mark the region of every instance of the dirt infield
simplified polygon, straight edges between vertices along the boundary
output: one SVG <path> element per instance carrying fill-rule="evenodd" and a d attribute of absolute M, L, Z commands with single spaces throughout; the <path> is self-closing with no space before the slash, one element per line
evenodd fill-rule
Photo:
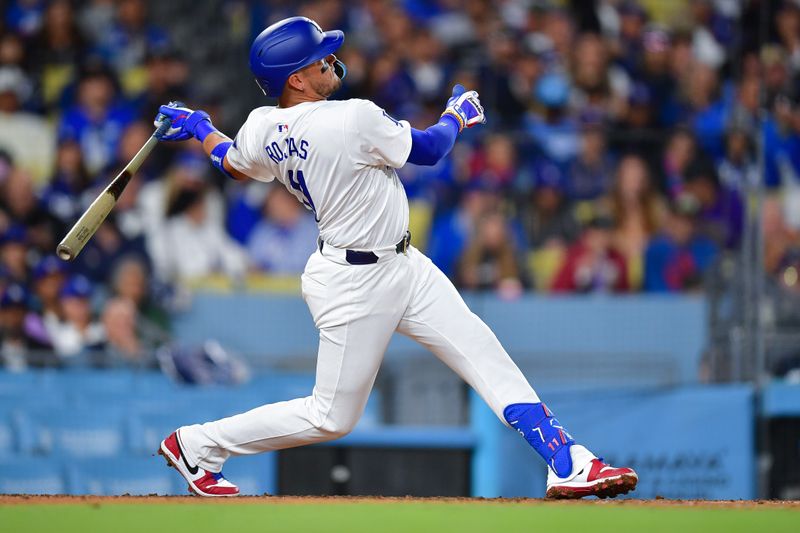
<path fill-rule="evenodd" d="M 323 496 L 244 496 L 236 498 L 218 499 L 208 499 L 190 496 L 77 496 L 55 495 L 0 495 L 0 506 L 48 504 L 80 505 L 127 504 L 154 504 L 207 503 L 213 505 L 225 505 L 258 504 L 262 505 L 281 504 L 326 504 L 403 503 L 416 502 L 501 505 L 582 506 L 652 507 L 753 508 L 780 508 L 800 510 L 800 501 L 766 500 L 749 501 L 745 500 L 723 501 L 709 500 L 672 500 L 668 499 L 642 500 L 635 499 L 559 501 L 525 498 L 444 498 Z"/>

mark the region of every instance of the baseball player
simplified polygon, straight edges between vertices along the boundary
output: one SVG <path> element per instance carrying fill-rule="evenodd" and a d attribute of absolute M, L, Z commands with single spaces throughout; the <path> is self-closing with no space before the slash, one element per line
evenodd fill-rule
<path fill-rule="evenodd" d="M 423 131 L 415 129 L 366 100 L 326 101 L 341 85 L 347 69 L 333 54 L 345 39 L 342 31 L 323 31 L 313 20 L 294 16 L 270 26 L 255 39 L 250 52 L 250 67 L 265 95 L 278 98 L 278 106 L 255 108 L 232 141 L 214 128 L 207 113 L 173 103 L 160 107 L 160 113 L 172 119 L 172 128 L 163 135 L 163 141 L 199 140 L 214 166 L 235 180 L 279 181 L 314 214 L 319 228 L 318 247 L 308 260 L 302 278 L 302 295 L 320 332 L 315 388 L 310 396 L 258 407 L 248 412 L 204 424 L 181 427 L 162 441 L 159 451 L 188 482 L 190 490 L 201 496 L 235 496 L 240 491 L 220 473 L 228 457 L 283 449 L 340 438 L 352 430 L 362 414 L 390 338 L 396 330 L 424 345 L 476 390 L 503 423 L 518 431 L 548 463 L 547 498 L 611 497 L 634 490 L 638 477 L 632 469 L 611 467 L 575 441 L 542 402 L 491 331 L 466 305 L 447 277 L 410 242 L 408 201 L 395 169 L 407 163 L 433 165 L 449 153 L 460 131 L 486 122 L 478 94 L 456 84 L 438 123 Z"/>

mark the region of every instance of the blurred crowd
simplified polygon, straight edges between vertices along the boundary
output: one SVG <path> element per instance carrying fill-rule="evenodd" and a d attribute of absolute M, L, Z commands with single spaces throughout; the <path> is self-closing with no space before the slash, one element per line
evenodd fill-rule
<path fill-rule="evenodd" d="M 454 82 L 478 90 L 488 114 L 487 126 L 464 132 L 449 158 L 433 167 L 406 166 L 399 171 L 411 203 L 413 241 L 462 289 L 496 292 L 510 299 L 524 292 L 679 292 L 699 290 L 723 257 L 739 252 L 747 227 L 746 211 L 759 187 L 768 190 L 764 207 L 765 269 L 790 288 L 797 284 L 800 250 L 800 0 L 363 0 L 271 1 L 222 0 L 195 7 L 190 1 L 106 0 L 8 0 L 0 14 L 0 348 L 4 365 L 67 364 L 117 365 L 145 361 L 154 346 L 169 338 L 174 286 L 215 276 L 238 279 L 257 274 L 294 277 L 315 247 L 317 231 L 312 215 L 282 188 L 259 183 L 231 184 L 211 167 L 196 142 L 159 146 L 130 184 L 111 215 L 74 263 L 65 264 L 52 255 L 59 240 L 105 184 L 125 165 L 148 138 L 158 105 L 175 99 L 209 111 L 218 126 L 233 137 L 252 105 L 267 105 L 247 73 L 246 52 L 253 37 L 271 22 L 296 14 L 310 16 L 326 29 L 342 28 L 347 36 L 339 55 L 349 70 L 338 98 L 367 98 L 420 129 L 435 123 Z M 35 362 L 25 355 L 32 349 L 44 354 Z M 763 173 L 759 164 L 759 140 L 763 140 Z"/>

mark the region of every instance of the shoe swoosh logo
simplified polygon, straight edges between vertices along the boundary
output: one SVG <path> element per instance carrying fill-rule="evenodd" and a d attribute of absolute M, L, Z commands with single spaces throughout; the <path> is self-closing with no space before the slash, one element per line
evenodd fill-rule
<path fill-rule="evenodd" d="M 598 473 L 602 473 L 607 470 L 614 470 L 614 468 L 610 466 L 604 466 L 604 467 L 600 469 Z"/>
<path fill-rule="evenodd" d="M 181 446 L 179 437 L 177 432 L 176 434 L 176 443 L 177 443 L 181 458 L 188 471 L 193 475 L 197 475 L 198 471 L 198 466 L 191 467 L 185 458 L 185 455 Z"/>

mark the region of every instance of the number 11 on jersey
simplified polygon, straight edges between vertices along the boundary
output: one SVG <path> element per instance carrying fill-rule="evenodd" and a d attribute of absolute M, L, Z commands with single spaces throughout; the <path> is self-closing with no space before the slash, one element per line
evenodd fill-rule
<path fill-rule="evenodd" d="M 305 180 L 304 175 L 302 170 L 292 171 L 294 170 L 288 170 L 288 179 L 291 187 L 302 195 L 304 204 L 310 208 L 314 214 L 316 222 L 319 222 L 319 220 L 315 206 L 310 196 Z"/>

